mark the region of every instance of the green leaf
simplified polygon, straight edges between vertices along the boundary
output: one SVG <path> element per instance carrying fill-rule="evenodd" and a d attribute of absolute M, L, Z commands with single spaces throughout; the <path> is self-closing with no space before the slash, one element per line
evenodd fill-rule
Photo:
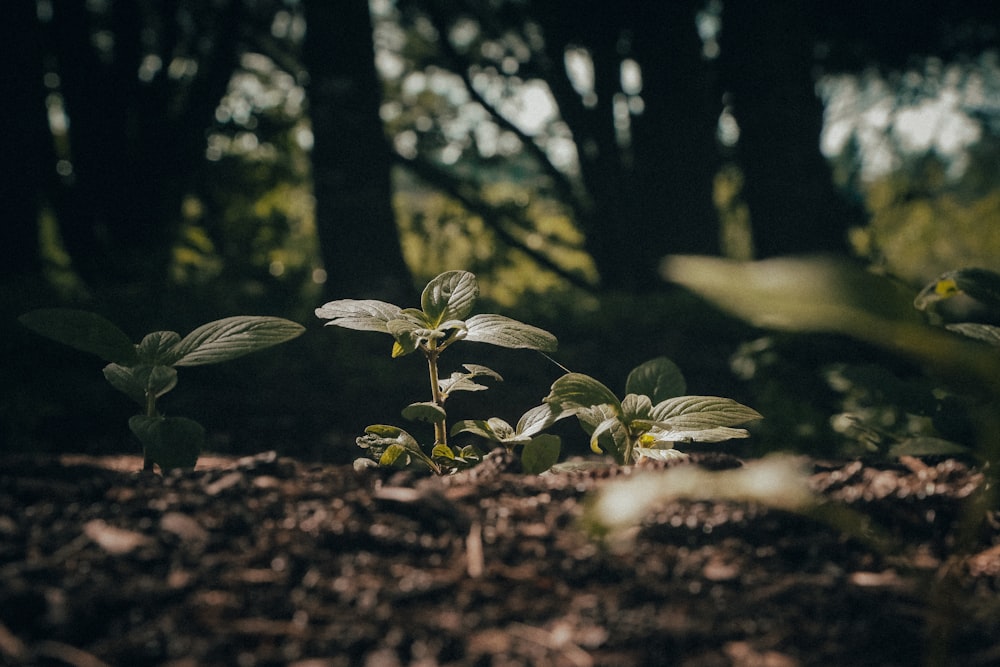
<path fill-rule="evenodd" d="M 379 466 L 393 466 L 404 467 L 410 464 L 411 458 L 406 448 L 398 444 L 391 444 L 385 449 L 379 460 Z"/>
<path fill-rule="evenodd" d="M 560 437 L 546 434 L 537 436 L 526 443 L 521 456 L 522 469 L 529 474 L 540 474 L 551 468 L 558 461 L 561 445 Z"/>
<path fill-rule="evenodd" d="M 552 352 L 556 350 L 558 344 L 555 336 L 544 330 L 497 314 L 480 314 L 469 318 L 466 322 L 468 332 L 465 339 L 469 341 L 487 343 L 507 348 L 532 349 L 547 352 Z"/>
<path fill-rule="evenodd" d="M 472 273 L 465 271 L 448 271 L 437 276 L 428 283 L 421 295 L 421 307 L 431 327 L 436 327 L 448 320 L 463 320 L 470 312 L 479 295 L 478 282 Z"/>
<path fill-rule="evenodd" d="M 758 412 L 731 399 L 711 396 L 684 396 L 661 401 L 652 409 L 651 416 L 656 422 L 668 425 L 674 430 L 699 430 L 717 427 L 738 425 L 748 421 L 763 418 Z"/>
<path fill-rule="evenodd" d="M 176 349 L 172 349 L 180 342 L 181 338 L 178 333 L 170 331 L 158 331 L 145 336 L 136 348 L 139 359 L 145 364 L 170 366 L 174 364 L 179 357 Z"/>
<path fill-rule="evenodd" d="M 113 387 L 124 393 L 141 405 L 145 407 L 147 394 L 158 397 L 168 392 L 176 386 L 177 380 L 177 371 L 169 366 L 158 366 L 140 365 L 127 367 L 112 363 L 106 366 L 103 370 L 105 377 Z"/>
<path fill-rule="evenodd" d="M 621 414 L 621 403 L 611 390 L 601 383 L 593 378 L 584 374 L 576 373 L 569 373 L 555 380 L 551 387 L 550 393 L 543 401 L 552 406 L 556 414 L 566 413 L 573 414 L 579 410 L 601 405 L 610 405 L 616 414 Z"/>
<path fill-rule="evenodd" d="M 146 406 L 146 381 L 137 377 L 134 372 L 134 368 L 125 366 L 115 363 L 111 363 L 104 367 L 103 372 L 104 376 L 111 385 L 116 389 L 124 393 L 141 406 Z"/>
<path fill-rule="evenodd" d="M 590 446 L 593 452 L 600 454 L 604 452 L 600 445 L 600 437 L 606 433 L 613 436 L 614 430 L 622 426 L 621 420 L 617 417 L 610 417 L 599 423 L 594 429 L 591 435 Z M 618 446 L 619 444 L 616 439 L 615 443 L 616 447 L 616 451 L 612 452 L 617 460 L 624 448 Z"/>
<path fill-rule="evenodd" d="M 441 459 L 449 461 L 454 461 L 456 457 L 453 450 L 449 446 L 442 444 L 437 444 L 432 449 L 431 457 L 434 459 Z"/>
<path fill-rule="evenodd" d="M 192 366 L 216 363 L 232 359 L 294 339 L 305 331 L 304 327 L 294 322 L 282 318 L 254 316 L 235 316 L 211 322 L 197 328 L 178 343 L 174 351 L 178 355 L 177 366 Z"/>
<path fill-rule="evenodd" d="M 642 420 L 649 419 L 652 408 L 652 403 L 649 396 L 629 393 L 622 401 L 622 421 L 627 424 L 637 420 Z"/>
<path fill-rule="evenodd" d="M 516 435 L 520 437 L 530 437 L 535 435 L 555 423 L 556 419 L 551 407 L 548 403 L 544 403 L 531 409 L 524 413 L 518 422 L 515 431 Z"/>
<path fill-rule="evenodd" d="M 626 393 L 630 393 L 648 396 L 654 405 L 666 399 L 682 395 L 686 392 L 686 383 L 682 373 L 675 363 L 665 357 L 659 357 L 646 362 L 632 370 L 626 381 Z"/>
<path fill-rule="evenodd" d="M 946 325 L 947 329 L 965 336 L 971 338 L 982 341 L 996 347 L 1000 345 L 1000 327 L 985 324 L 975 323 L 958 323 Z"/>
<path fill-rule="evenodd" d="M 167 418 L 138 415 L 129 419 L 129 427 L 143 445 L 145 457 L 150 459 L 164 470 L 194 467 L 204 444 L 204 430 L 201 425 L 190 419 L 178 417 Z"/>
<path fill-rule="evenodd" d="M 21 324 L 41 335 L 79 350 L 96 355 L 107 361 L 128 365 L 137 362 L 137 357 L 135 347 L 127 335 L 115 325 L 100 315 L 82 310 L 55 308 L 37 310 L 21 315 L 18 319 Z"/>
<path fill-rule="evenodd" d="M 925 456 L 958 456 L 970 454 L 970 448 L 944 439 L 929 437 L 915 437 L 903 441 L 891 447 L 888 453 L 891 458 L 898 458 L 904 456 L 920 457 Z"/>
<path fill-rule="evenodd" d="M 412 421 L 421 421 L 431 423 L 436 423 L 446 419 L 446 411 L 440 406 L 432 402 L 418 402 L 409 405 L 402 410 L 402 416 L 406 419 Z"/>
<path fill-rule="evenodd" d="M 725 427 L 718 427 L 690 430 L 676 430 L 669 428 L 655 427 L 648 432 L 648 436 L 656 443 L 699 442 L 721 442 L 733 439 L 740 439 L 749 437 L 749 433 L 744 429 Z"/>
<path fill-rule="evenodd" d="M 487 421 L 481 420 L 462 420 L 455 423 L 450 430 L 450 435 L 453 436 L 463 433 L 469 433 L 488 440 L 499 442 L 499 438 L 492 430 Z"/>
<path fill-rule="evenodd" d="M 388 322 L 399 317 L 401 310 L 398 306 L 377 300 L 364 300 L 344 299 L 330 302 L 314 310 L 317 318 L 330 320 L 325 326 L 337 326 L 348 329 L 372 331 L 390 333 L 386 326 Z"/>

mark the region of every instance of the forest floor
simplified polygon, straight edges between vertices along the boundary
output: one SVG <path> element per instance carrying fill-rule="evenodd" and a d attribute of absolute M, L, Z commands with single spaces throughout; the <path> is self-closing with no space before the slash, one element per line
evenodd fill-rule
<path fill-rule="evenodd" d="M 197 470 L 158 475 L 140 472 L 137 457 L 10 456 L 0 460 L 0 663 L 9 665 L 334 666 L 455 665 L 641 666 L 646 665 L 774 667 L 805 665 L 1000 665 L 1000 517 L 992 512 L 963 547 L 959 535 L 967 499 L 982 482 L 982 473 L 955 460 L 893 464 L 807 460 L 808 484 L 831 506 L 852 508 L 888 533 L 895 546 L 884 550 L 825 521 L 745 502 L 682 499 L 662 503 L 622 545 L 603 545 L 582 530 L 579 520 L 589 493 L 614 479 L 640 474 L 632 469 L 523 476 L 509 458 L 495 453 L 477 469 L 444 480 L 380 471 L 357 474 L 350 465 L 311 464 L 267 453 L 247 458 L 204 457 Z M 708 454 L 694 457 L 692 464 L 715 468 L 742 465 L 736 458 Z"/>

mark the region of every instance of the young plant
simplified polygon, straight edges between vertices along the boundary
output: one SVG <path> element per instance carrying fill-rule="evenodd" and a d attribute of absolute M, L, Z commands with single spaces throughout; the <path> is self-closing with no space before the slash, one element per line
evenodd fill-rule
<path fill-rule="evenodd" d="M 135 346 L 124 332 L 108 320 L 94 313 L 70 309 L 41 309 L 22 315 L 19 322 L 39 334 L 82 351 L 97 355 L 109 363 L 102 372 L 110 384 L 142 406 L 144 412 L 129 419 L 129 427 L 143 446 L 144 470 L 153 470 L 155 464 L 163 470 L 178 467 L 194 467 L 204 442 L 204 428 L 193 420 L 181 417 L 164 417 L 157 409 L 157 400 L 177 385 L 177 367 L 202 365 L 222 362 L 293 339 L 305 330 L 301 325 L 281 318 L 252 316 L 229 317 L 202 325 L 184 337 L 172 331 L 157 331 L 147 335 Z"/>
<path fill-rule="evenodd" d="M 382 301 L 345 299 L 332 301 L 315 310 L 317 317 L 328 320 L 327 325 L 390 334 L 393 338 L 392 357 L 397 358 L 419 351 L 427 362 L 432 400 L 410 404 L 402 411 L 406 419 L 431 422 L 434 428 L 434 445 L 429 457 L 410 434 L 394 426 L 370 425 L 357 443 L 370 451 L 371 458 L 381 465 L 421 463 L 438 474 L 477 463 L 480 457 L 474 447 L 466 447 L 457 452 L 449 446 L 445 401 L 456 391 L 480 391 L 488 388 L 475 380 L 484 377 L 502 380 L 499 374 L 483 366 L 467 364 L 464 372 L 457 372 L 445 379 L 440 377 L 439 358 L 443 352 L 459 341 L 483 342 L 507 348 L 533 349 L 548 353 L 555 350 L 558 340 L 549 332 L 497 314 L 470 314 L 479 295 L 478 282 L 472 273 L 465 271 L 448 271 L 432 279 L 422 292 L 420 308 L 402 308 Z"/>
<path fill-rule="evenodd" d="M 758 412 L 731 399 L 711 396 L 685 396 L 686 384 L 682 374 L 673 361 L 660 357 L 649 361 L 632 370 L 627 379 L 625 398 L 619 400 L 611 390 L 590 376 L 578 373 L 568 373 L 554 382 L 545 400 L 558 420 L 574 414 L 591 437 L 591 449 L 599 454 L 608 449 L 618 464 L 631 464 L 644 457 L 659 460 L 667 460 L 685 456 L 674 448 L 676 442 L 715 442 L 748 436 L 747 431 L 731 427 L 763 417 Z"/>

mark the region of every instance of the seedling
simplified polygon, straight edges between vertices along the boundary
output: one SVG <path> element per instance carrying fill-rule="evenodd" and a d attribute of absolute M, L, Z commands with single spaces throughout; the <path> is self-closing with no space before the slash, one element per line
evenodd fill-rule
<path fill-rule="evenodd" d="M 183 338 L 173 331 L 157 331 L 147 335 L 135 346 L 124 332 L 105 318 L 91 312 L 69 309 L 42 309 L 20 316 L 20 322 L 37 333 L 82 351 L 98 355 L 110 363 L 102 369 L 104 376 L 112 386 L 127 395 L 143 407 L 144 412 L 129 419 L 129 427 L 143 446 L 144 470 L 151 471 L 156 464 L 163 470 L 179 467 L 194 467 L 204 444 L 204 428 L 193 420 L 181 417 L 165 417 L 158 411 L 157 400 L 177 385 L 177 367 L 204 365 L 222 362 L 293 339 L 305 330 L 301 325 L 281 318 L 252 316 L 229 317 L 202 325 Z"/>
<path fill-rule="evenodd" d="M 763 417 L 758 412 L 731 399 L 711 396 L 685 396 L 686 383 L 678 367 L 668 359 L 661 357 L 647 362 L 632 370 L 626 381 L 626 396 L 620 401 L 613 392 L 594 378 L 580 373 L 568 373 L 554 382 L 545 400 L 557 420 L 574 414 L 591 437 L 590 446 L 595 453 L 610 452 L 618 464 L 630 464 L 641 459 L 670 460 L 685 456 L 673 446 L 678 442 L 715 442 L 749 436 L 746 430 L 731 427 Z"/>
<path fill-rule="evenodd" d="M 497 314 L 470 314 L 479 295 L 478 283 L 472 272 L 448 271 L 432 279 L 421 293 L 421 308 L 402 308 L 382 301 L 345 299 L 332 301 L 315 310 L 317 317 L 328 320 L 327 325 L 389 334 L 393 337 L 392 358 L 402 357 L 418 351 L 425 357 L 428 367 L 431 401 L 412 403 L 403 410 L 403 418 L 433 423 L 434 444 L 429 456 L 409 433 L 395 426 L 371 425 L 357 441 L 360 447 L 369 450 L 370 458 L 358 460 L 356 466 L 420 464 L 439 474 L 474 465 L 482 457 L 472 445 L 455 451 L 450 445 L 445 402 L 456 391 L 481 391 L 488 388 L 475 380 L 482 378 L 502 379 L 498 373 L 484 366 L 464 364 L 465 372 L 456 372 L 446 379 L 440 378 L 439 359 L 444 351 L 459 341 L 481 342 L 508 348 L 534 349 L 543 352 L 555 351 L 557 339 L 549 332 Z M 473 432 L 511 447 L 520 444 L 528 445 L 543 425 L 525 415 L 517 437 L 507 424 L 496 419 L 483 422 L 460 422 L 452 432 Z M 552 435 L 531 447 L 530 460 L 538 454 L 551 459 Z"/>

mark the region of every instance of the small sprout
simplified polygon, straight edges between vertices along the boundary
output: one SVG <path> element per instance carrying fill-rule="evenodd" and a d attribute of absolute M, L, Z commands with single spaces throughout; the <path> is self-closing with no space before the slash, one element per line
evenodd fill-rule
<path fill-rule="evenodd" d="M 677 396 L 686 390 L 686 383 L 677 366 L 663 356 L 642 364 L 629 374 L 626 384 L 626 396 L 620 401 L 611 390 L 590 376 L 572 372 L 556 380 L 545 400 L 557 420 L 575 415 L 591 437 L 591 448 L 596 453 L 610 452 L 618 464 L 632 464 L 643 457 L 661 460 L 678 457 L 673 452 L 675 443 L 692 441 L 713 442 L 749 436 L 746 430 L 731 427 L 762 417 L 758 412 L 731 399 L 711 396 Z"/>
<path fill-rule="evenodd" d="M 204 443 L 204 428 L 195 421 L 180 417 L 164 417 L 158 411 L 157 400 L 177 385 L 177 367 L 211 364 L 230 360 L 296 338 L 305 328 L 289 320 L 273 317 L 245 316 L 229 317 L 202 325 L 183 338 L 173 331 L 160 331 L 147 334 L 137 346 L 132 344 L 129 337 L 115 325 L 99 315 L 84 311 L 58 308 L 32 311 L 21 316 L 18 321 L 37 333 L 85 352 L 97 355 L 110 363 L 104 367 L 103 374 L 111 385 L 131 398 L 144 408 L 144 412 L 129 419 L 129 428 L 143 445 L 144 470 L 152 470 L 155 464 L 163 470 L 179 467 L 194 467 Z"/>
<path fill-rule="evenodd" d="M 412 403 L 403 410 L 403 417 L 409 420 L 430 422 L 434 427 L 434 442 L 431 455 L 427 456 L 412 437 L 400 429 L 381 425 L 370 427 L 358 442 L 379 465 L 421 465 L 439 474 L 464 468 L 479 462 L 481 455 L 473 446 L 456 450 L 447 443 L 449 435 L 470 430 L 463 428 L 449 432 L 444 404 L 455 391 L 485 391 L 487 386 L 477 380 L 487 378 L 502 382 L 502 376 L 485 366 L 464 364 L 465 372 L 455 372 L 445 379 L 441 378 L 438 364 L 441 353 L 458 341 L 480 342 L 508 348 L 531 349 L 545 353 L 556 350 L 557 339 L 549 332 L 497 314 L 470 314 L 479 294 L 478 282 L 472 273 L 465 271 L 448 271 L 432 279 L 422 292 L 420 308 L 402 308 L 382 301 L 345 299 L 332 301 L 314 310 L 317 317 L 328 320 L 327 325 L 390 334 L 394 340 L 390 356 L 397 358 L 419 351 L 427 360 L 431 394 L 431 401 Z M 545 455 L 532 458 L 533 468 L 551 457 L 551 441 L 545 441 Z M 385 442 L 402 438 L 405 442 Z"/>

